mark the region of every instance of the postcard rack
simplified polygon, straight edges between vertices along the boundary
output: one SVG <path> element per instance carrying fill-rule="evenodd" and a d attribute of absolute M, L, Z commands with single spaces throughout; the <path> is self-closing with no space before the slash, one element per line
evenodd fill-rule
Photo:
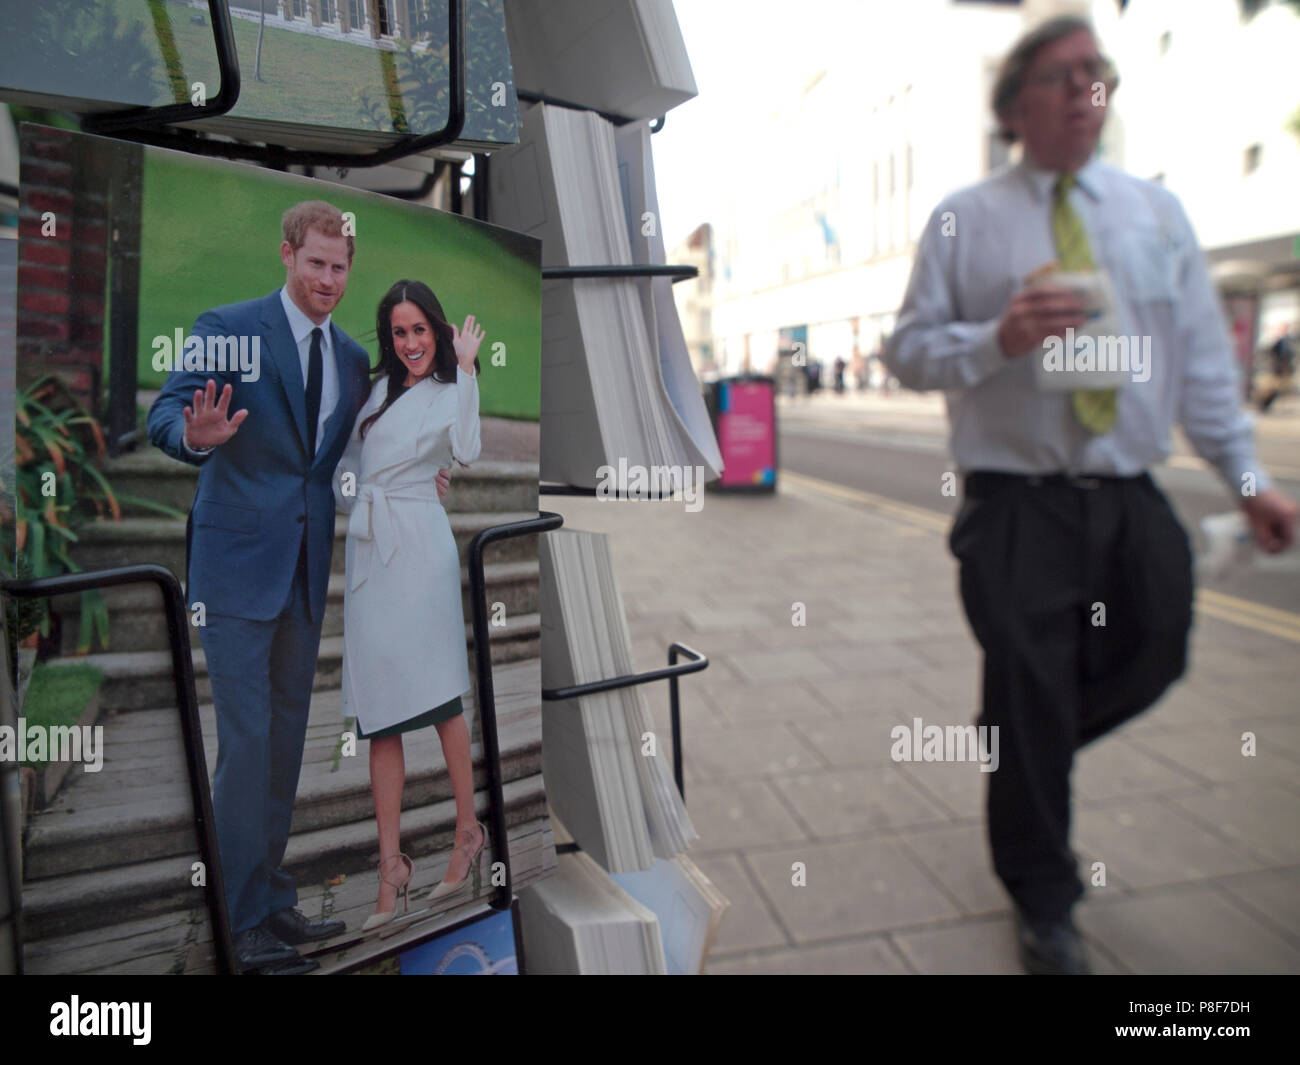
<path fill-rule="evenodd" d="M 685 799 L 682 734 L 678 677 L 706 669 L 709 663 L 706 656 L 682 643 L 674 642 L 668 647 L 668 668 L 542 691 L 543 702 L 555 702 L 665 679 L 669 681 L 674 781 L 684 803 Z M 595 264 L 543 267 L 542 280 L 604 279 L 668 277 L 675 283 L 698 276 L 698 267 L 684 264 Z M 472 188 L 474 218 L 488 222 L 490 210 L 490 159 L 485 155 L 476 157 Z M 634 120 L 624 116 L 611 114 L 541 93 L 516 89 L 516 95 L 519 100 L 596 113 L 617 126 Z M 539 495 L 596 496 L 596 489 L 542 481 L 539 485 Z M 458 163 L 457 176 L 452 180 L 453 209 L 459 211 L 461 201 Z M 576 842 L 556 845 L 556 854 L 577 852 L 580 848 Z M 662 129 L 665 119 L 662 115 L 648 127 L 653 134 Z M 476 592 L 474 603 L 475 612 L 485 611 L 482 595 Z M 691 660 L 678 664 L 678 655 L 686 655 Z M 476 635 L 476 653 L 480 641 Z"/>
<path fill-rule="evenodd" d="M 237 105 L 242 79 L 226 0 L 208 0 L 222 89 L 203 105 L 175 104 L 85 115 L 80 122 L 85 131 L 203 156 L 249 160 L 278 170 L 293 166 L 345 169 L 375 167 L 451 143 L 462 133 L 466 112 L 465 45 L 465 0 L 448 0 L 449 114 L 443 130 L 403 137 L 387 147 L 361 154 L 306 150 L 205 137 L 199 130 L 175 128 L 175 124 L 225 115 Z M 213 931 L 216 966 L 221 973 L 237 973 L 230 923 L 225 901 L 199 717 L 185 597 L 177 577 L 163 566 L 147 564 L 28 580 L 0 577 L 0 597 L 35 598 L 148 582 L 162 592 L 199 852 L 208 872 L 205 900 Z M 494 888 L 488 904 L 495 910 L 509 910 L 513 898 L 492 669 L 483 551 L 494 542 L 561 528 L 563 516 L 540 510 L 537 517 L 483 529 L 470 544 L 468 565 L 479 713 L 490 811 L 488 821 L 493 853 L 504 864 L 504 882 Z M 708 658 L 683 643 L 669 645 L 667 668 L 542 691 L 543 702 L 560 701 L 660 680 L 669 680 L 674 780 L 684 800 L 683 751 L 678 678 L 708 668 Z M 674 282 L 699 276 L 694 265 L 563 265 L 542 269 L 543 280 L 671 277 Z M 461 163 L 440 161 L 418 189 L 396 191 L 398 199 L 426 194 L 446 166 L 452 170 L 452 212 L 462 214 Z M 473 218 L 488 220 L 489 157 L 476 152 L 472 191 Z M 595 496 L 595 490 L 540 482 L 539 495 Z M 526 91 L 516 91 L 518 99 L 583 110 L 581 105 Z M 21 884 L 13 885 L 14 913 L 21 929 Z M 624 116 L 602 115 L 620 126 L 632 120 Z M 576 844 L 560 844 L 557 854 L 578 849 Z M 650 125 L 651 133 L 663 129 L 663 116 Z M 21 972 L 21 939 L 15 947 Z"/>

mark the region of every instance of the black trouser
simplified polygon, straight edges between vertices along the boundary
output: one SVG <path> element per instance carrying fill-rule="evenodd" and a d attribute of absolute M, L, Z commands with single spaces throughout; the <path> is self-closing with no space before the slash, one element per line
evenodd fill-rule
<path fill-rule="evenodd" d="M 966 614 L 985 656 L 981 724 L 999 728 L 1000 766 L 989 775 L 988 826 L 994 868 L 1017 904 L 1033 919 L 1063 918 L 1083 891 L 1069 843 L 1069 777 L 1074 751 L 1149 707 L 1185 669 L 1192 600 L 1191 554 L 1188 539 L 1163 495 L 1147 475 L 1134 478 L 1033 477 L 975 472 L 966 477 L 965 497 L 950 534 L 949 547 L 960 563 L 960 587 Z"/>

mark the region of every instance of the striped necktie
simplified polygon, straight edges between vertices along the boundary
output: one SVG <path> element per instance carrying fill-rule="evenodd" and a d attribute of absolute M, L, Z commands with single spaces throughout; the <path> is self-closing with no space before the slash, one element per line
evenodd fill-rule
<path fill-rule="evenodd" d="M 1051 220 L 1058 261 L 1063 271 L 1090 271 L 1095 268 L 1086 233 L 1078 215 L 1069 202 L 1069 193 L 1075 184 L 1074 174 L 1062 174 L 1055 185 Z M 1118 391 L 1114 388 L 1072 392 L 1072 408 L 1079 423 L 1092 434 L 1105 434 L 1116 422 Z"/>

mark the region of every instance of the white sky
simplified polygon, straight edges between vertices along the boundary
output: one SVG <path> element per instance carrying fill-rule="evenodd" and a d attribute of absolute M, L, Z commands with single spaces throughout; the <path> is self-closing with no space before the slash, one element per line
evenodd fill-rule
<path fill-rule="evenodd" d="M 675 0 L 675 6 L 699 95 L 669 112 L 663 130 L 651 137 L 662 228 L 669 252 L 703 221 L 720 225 L 727 203 L 743 185 L 764 181 L 763 173 L 771 167 L 799 167 L 799 145 L 755 145 L 749 123 L 793 97 L 816 72 L 833 62 L 876 71 L 881 64 L 900 66 L 907 50 L 897 48 L 903 39 L 915 46 L 925 40 L 922 23 L 943 12 L 944 0 Z M 846 135 L 851 135 L 855 101 L 845 100 Z"/>

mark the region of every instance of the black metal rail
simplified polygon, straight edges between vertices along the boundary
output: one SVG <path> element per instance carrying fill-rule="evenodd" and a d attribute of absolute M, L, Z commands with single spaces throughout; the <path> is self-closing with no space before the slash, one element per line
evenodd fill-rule
<path fill-rule="evenodd" d="M 685 801 L 682 753 L 682 739 L 678 677 L 703 670 L 709 666 L 707 657 L 686 645 L 675 642 L 668 647 L 669 664 L 667 668 L 542 691 L 543 701 L 561 701 L 665 679 L 669 680 L 674 779 L 681 795 Z M 677 665 L 678 654 L 689 656 L 690 661 Z"/>
<path fill-rule="evenodd" d="M 120 111 L 85 116 L 81 122 L 82 130 L 93 133 L 121 133 L 184 121 L 192 121 L 224 115 L 236 105 L 241 89 L 241 79 L 233 30 L 227 3 L 223 0 L 209 0 L 208 5 L 221 82 L 220 91 L 202 104 L 178 103 L 155 107 L 135 107 Z"/>
<path fill-rule="evenodd" d="M 209 0 L 211 10 L 220 9 L 221 17 L 213 16 L 214 29 L 222 23 L 226 34 L 216 33 L 219 66 L 222 72 L 221 107 L 219 111 L 186 105 L 138 109 L 106 115 L 86 116 L 81 125 L 89 132 L 110 132 L 122 138 L 199 155 L 233 159 L 248 159 L 282 171 L 292 165 L 347 169 L 376 167 L 456 141 L 463 129 L 466 113 L 465 42 L 465 0 L 448 0 L 448 68 L 449 74 L 448 117 L 443 129 L 421 135 L 405 137 L 395 143 L 366 154 L 293 149 L 276 145 L 206 139 L 195 132 L 164 131 L 154 128 L 160 124 L 197 120 L 225 113 L 235 106 L 241 84 L 238 61 L 225 3 L 220 0 Z M 233 96 L 227 99 L 227 86 L 233 87 Z"/>
<path fill-rule="evenodd" d="M 199 853 L 206 870 L 205 900 L 213 932 L 213 943 L 219 972 L 227 974 L 237 971 L 220 863 L 199 716 L 188 629 L 188 615 L 180 583 L 171 571 L 159 565 L 146 564 L 27 580 L 0 578 L 0 593 L 18 598 L 42 598 L 141 583 L 153 583 L 162 593 L 172 660 L 172 671 L 184 745 Z M 21 917 L 21 896 L 18 904 Z"/>
<path fill-rule="evenodd" d="M 489 630 L 486 600 L 486 582 L 483 559 L 484 548 L 501 540 L 557 529 L 564 523 L 561 515 L 541 511 L 537 518 L 490 527 L 477 534 L 470 545 L 467 565 L 471 594 L 471 619 L 474 642 L 479 714 L 490 806 L 489 829 L 493 844 L 491 853 L 504 863 L 505 881 L 494 889 L 491 904 L 495 910 L 509 909 L 512 893 L 512 886 L 504 798 L 501 777 Z"/>

